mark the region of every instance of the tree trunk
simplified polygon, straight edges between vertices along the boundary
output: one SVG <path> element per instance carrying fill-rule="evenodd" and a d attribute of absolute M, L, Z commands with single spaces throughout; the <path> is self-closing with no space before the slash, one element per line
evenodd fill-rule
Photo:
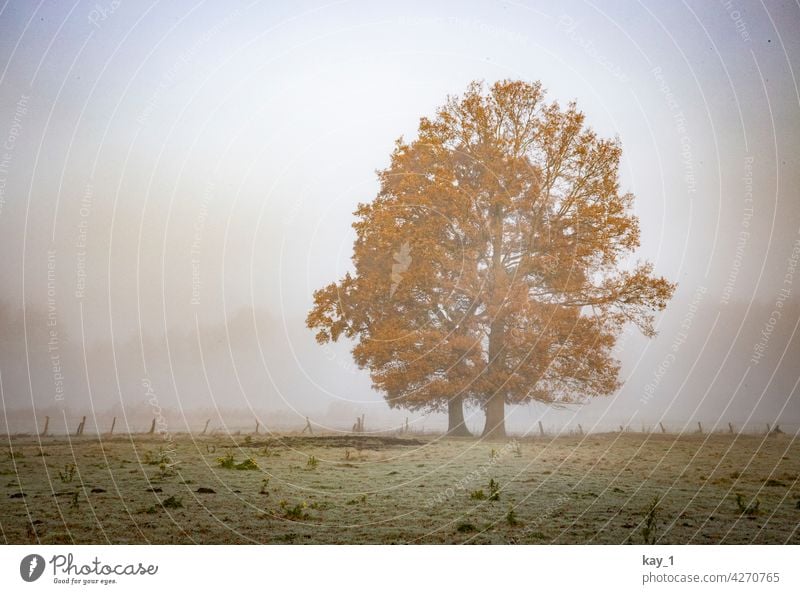
<path fill-rule="evenodd" d="M 504 418 L 504 391 L 498 386 L 492 385 L 490 394 L 484 406 L 486 421 L 482 437 L 487 438 L 502 438 L 506 437 Z M 497 378 L 503 368 L 502 351 L 504 347 L 505 333 L 504 321 L 498 314 L 493 321 L 490 329 L 488 355 L 488 369 L 491 378 Z"/>
<path fill-rule="evenodd" d="M 448 428 L 447 435 L 461 437 L 470 437 L 472 436 L 465 424 L 463 412 L 463 397 L 459 395 L 454 397 L 448 401 Z"/>
<path fill-rule="evenodd" d="M 503 254 L 503 221 L 504 215 L 502 206 L 499 202 L 493 207 L 490 223 L 492 250 L 491 274 L 488 290 L 490 321 L 487 369 L 489 376 L 488 398 L 484 405 L 486 422 L 482 437 L 487 438 L 505 438 L 504 409 L 505 393 L 498 378 L 504 377 L 504 356 L 503 352 L 505 344 L 505 313 L 503 309 L 503 302 L 508 289 L 507 277 L 502 258 Z"/>
<path fill-rule="evenodd" d="M 487 401 L 484 406 L 486 417 L 486 422 L 482 437 L 487 438 L 502 438 L 506 437 L 504 418 L 504 410 L 505 404 L 502 392 L 494 392 Z"/>

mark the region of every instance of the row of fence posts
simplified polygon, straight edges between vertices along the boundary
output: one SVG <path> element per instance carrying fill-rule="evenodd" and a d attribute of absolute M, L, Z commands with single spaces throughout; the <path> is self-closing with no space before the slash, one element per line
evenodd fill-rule
<path fill-rule="evenodd" d="M 361 414 L 351 428 L 353 433 L 365 433 L 365 415 Z M 772 435 L 783 434 L 779 424 L 772 427 L 770 423 L 766 423 L 767 434 Z M 84 434 L 86 416 L 82 416 L 74 435 L 78 437 Z M 312 422 L 305 416 L 306 424 L 300 434 L 313 434 Z M 43 430 L 37 435 L 41 436 L 48 436 L 50 417 L 46 416 Z M 106 434 L 111 437 L 114 433 L 117 417 L 112 418 L 110 429 Z M 548 435 L 544 428 L 541 419 L 538 423 L 539 433 L 542 438 Z M 409 433 L 409 422 L 406 416 L 404 425 L 401 426 L 400 433 Z M 155 432 L 157 419 L 153 418 L 150 428 L 147 434 L 152 436 Z M 631 432 L 630 426 L 619 425 L 619 433 Z M 199 435 L 206 435 L 211 419 L 208 419 Z M 696 434 L 703 434 L 704 430 L 701 422 L 697 422 Z M 254 434 L 260 435 L 260 422 L 256 419 Z M 577 423 L 577 433 L 581 436 L 585 435 L 582 425 Z M 658 425 L 662 434 L 666 434 L 667 430 L 663 423 L 659 421 Z M 728 423 L 728 433 L 735 434 L 733 423 Z M 651 433 L 642 425 L 642 433 Z"/>
<path fill-rule="evenodd" d="M 784 434 L 777 423 L 773 429 L 770 423 L 766 423 L 766 434 Z M 702 423 L 698 421 L 697 424 L 697 430 L 693 433 L 698 434 L 704 434 L 705 432 L 703 428 Z M 631 432 L 630 426 L 619 425 L 619 432 Z M 736 433 L 733 424 L 729 422 L 727 423 L 728 429 L 728 433 L 732 434 Z M 666 434 L 667 430 L 662 422 L 658 422 L 658 426 L 662 434 Z M 650 433 L 651 431 L 642 425 L 641 432 L 644 433 Z M 583 434 L 582 427 L 578 425 L 581 434 Z"/>
<path fill-rule="evenodd" d="M 356 424 L 353 428 L 353 432 L 364 433 L 364 424 L 365 416 L 362 414 L 357 420 Z M 86 416 L 82 416 L 75 433 L 76 437 L 83 436 L 85 427 Z M 309 417 L 305 417 L 306 423 L 300 434 L 303 434 L 307 432 L 313 436 L 313 427 Z M 37 434 L 41 437 L 48 435 L 50 416 L 45 416 L 44 428 Z M 110 436 L 114 433 L 117 417 L 113 417 L 109 431 L 106 435 Z M 147 434 L 151 435 L 155 433 L 157 418 L 153 418 L 150 428 Z M 206 435 L 211 421 L 209 418 L 205 423 L 204 427 L 199 435 Z M 260 421 L 256 419 L 254 432 L 255 436 L 260 434 Z M 408 432 L 408 420 L 406 417 L 405 424 L 405 431 Z"/>

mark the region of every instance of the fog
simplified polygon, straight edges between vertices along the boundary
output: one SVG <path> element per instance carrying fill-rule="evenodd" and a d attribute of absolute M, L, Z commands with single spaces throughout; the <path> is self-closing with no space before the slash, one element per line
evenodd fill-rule
<path fill-rule="evenodd" d="M 580 423 L 585 430 L 654 427 L 660 422 L 674 430 L 727 429 L 727 424 L 761 430 L 768 423 L 794 432 L 800 425 L 799 392 L 800 254 L 800 96 L 797 85 L 800 13 L 792 3 L 701 3 L 685 6 L 659 3 L 595 8 L 588 4 L 419 2 L 397 5 L 350 2 L 163 4 L 118 3 L 36 4 L 10 1 L 0 13 L 0 312 L 0 384 L 7 432 L 33 432 L 50 415 L 52 432 L 72 430 L 86 414 L 88 432 L 105 429 L 115 415 L 120 429 L 145 430 L 158 409 L 173 431 L 201 430 L 208 418 L 213 429 L 301 429 L 307 416 L 318 429 L 349 430 L 356 415 L 366 414 L 367 430 L 383 431 L 408 423 L 419 432 L 445 429 L 445 415 L 389 409 L 350 356 L 350 345 L 319 346 L 304 322 L 315 290 L 351 270 L 353 210 L 377 194 L 376 170 L 387 166 L 395 138 L 413 138 L 418 121 L 473 80 L 541 79 L 550 99 L 577 100 L 590 125 L 604 136 L 618 136 L 623 145 L 622 185 L 635 194 L 643 241 L 637 257 L 654 262 L 656 273 L 678 283 L 676 295 L 658 319 L 659 336 L 648 341 L 631 328 L 617 344 L 624 384 L 618 393 L 582 407 L 554 408 L 539 404 L 509 410 L 509 431 L 568 430 Z M 466 425 L 479 432 L 483 414 L 470 407 Z"/>

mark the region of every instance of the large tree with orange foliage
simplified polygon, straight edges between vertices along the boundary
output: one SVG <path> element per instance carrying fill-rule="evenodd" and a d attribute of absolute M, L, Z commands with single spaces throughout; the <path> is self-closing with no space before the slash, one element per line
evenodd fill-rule
<path fill-rule="evenodd" d="M 486 417 L 484 436 L 497 437 L 505 435 L 505 405 L 537 401 L 560 404 L 582 402 L 617 390 L 619 366 L 611 351 L 625 323 L 635 324 L 646 336 L 654 335 L 653 312 L 664 308 L 675 286 L 653 274 L 650 263 L 624 267 L 623 262 L 639 245 L 639 225 L 631 210 L 633 196 L 620 190 L 618 171 L 621 152 L 619 140 L 602 138 L 584 125 L 584 116 L 573 104 L 546 103 L 541 84 L 502 80 L 489 88 L 473 82 L 462 97 L 449 98 L 433 119 L 421 118 L 417 138 L 409 143 L 397 140 L 389 168 L 379 173 L 381 191 L 371 203 L 360 205 L 355 214 L 354 273 L 316 292 L 307 323 L 321 343 L 347 337 L 356 340 L 352 355 L 393 407 L 449 411 L 450 433 L 464 434 L 463 402 L 481 405 Z"/>

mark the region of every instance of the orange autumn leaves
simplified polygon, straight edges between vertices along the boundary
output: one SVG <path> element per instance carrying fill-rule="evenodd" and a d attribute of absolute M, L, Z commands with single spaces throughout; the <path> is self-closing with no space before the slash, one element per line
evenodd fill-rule
<path fill-rule="evenodd" d="M 372 202 L 360 205 L 355 214 L 354 273 L 315 292 L 307 323 L 322 344 L 345 336 L 355 341 L 353 355 L 359 366 L 369 370 L 375 388 L 384 393 L 390 406 L 451 411 L 451 422 L 460 418 L 462 402 L 482 407 L 486 412 L 485 435 L 504 435 L 504 404 L 534 400 L 555 403 L 578 402 L 616 390 L 619 365 L 611 353 L 616 339 L 626 322 L 636 325 L 648 336 L 653 334 L 653 312 L 665 308 L 675 285 L 652 274 L 652 266 L 646 263 L 632 269 L 620 265 L 639 245 L 639 225 L 631 210 L 633 196 L 620 190 L 618 171 L 621 150 L 618 140 L 602 139 L 586 126 L 575 104 L 547 103 L 541 84 L 502 80 L 487 89 L 480 83 L 472 83 L 461 97 L 449 98 L 432 119 L 422 118 L 415 141 L 397 140 L 389 168 L 379 173 L 380 191 Z"/>

